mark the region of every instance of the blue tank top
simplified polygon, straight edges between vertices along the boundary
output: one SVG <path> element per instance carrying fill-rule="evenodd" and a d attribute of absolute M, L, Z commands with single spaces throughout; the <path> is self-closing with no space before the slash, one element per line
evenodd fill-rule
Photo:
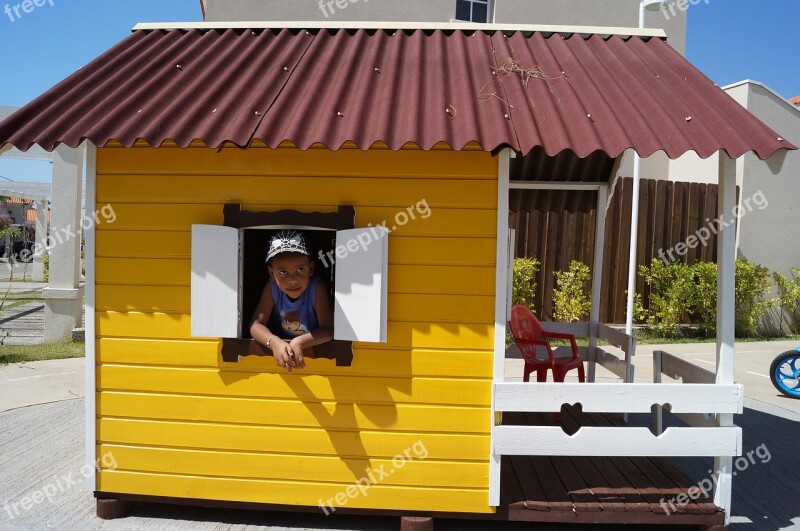
<path fill-rule="evenodd" d="M 319 328 L 317 317 L 314 309 L 316 296 L 316 287 L 320 279 L 315 276 L 310 279 L 309 286 L 298 299 L 293 301 L 284 293 L 280 291 L 274 281 L 270 279 L 270 284 L 274 306 L 269 323 L 270 330 L 282 339 L 289 340 Z"/>

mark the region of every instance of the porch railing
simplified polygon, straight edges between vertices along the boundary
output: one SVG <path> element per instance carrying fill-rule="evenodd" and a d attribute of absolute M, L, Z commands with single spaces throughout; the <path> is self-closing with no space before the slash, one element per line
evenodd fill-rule
<path fill-rule="evenodd" d="M 589 363 L 590 381 L 594 381 L 592 362 L 598 363 L 621 379 L 622 383 L 539 383 L 495 382 L 494 387 L 495 410 L 501 412 L 559 412 L 563 405 L 580 405 L 585 413 L 655 413 L 655 435 L 648 427 L 603 427 L 585 426 L 570 436 L 560 426 L 495 426 L 493 432 L 494 454 L 501 455 L 647 456 L 736 456 L 741 454 L 742 440 L 741 428 L 734 426 L 714 426 L 714 416 L 718 414 L 737 414 L 743 411 L 743 386 L 738 384 L 724 385 L 716 384 L 714 374 L 663 352 L 656 353 L 654 383 L 633 383 L 634 367 L 632 360 L 636 346 L 635 339 L 606 325 L 599 325 L 596 337 L 622 349 L 623 355 L 619 357 L 598 346 L 593 357 L 590 349 L 582 348 L 582 354 Z M 585 337 L 590 334 L 590 325 L 586 323 L 541 323 L 547 331 L 566 332 Z M 663 429 L 661 411 L 665 408 L 686 421 L 689 426 Z M 678 383 L 662 383 L 661 374 L 683 380 Z"/>

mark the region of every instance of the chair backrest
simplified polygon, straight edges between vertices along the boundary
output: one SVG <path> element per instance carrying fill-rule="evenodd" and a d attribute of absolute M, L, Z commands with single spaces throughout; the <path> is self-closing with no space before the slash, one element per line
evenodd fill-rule
<path fill-rule="evenodd" d="M 517 339 L 540 340 L 543 334 L 543 330 L 538 320 L 529 308 L 521 304 L 517 304 L 512 307 L 511 314 L 511 322 L 510 320 L 512 335 Z"/>

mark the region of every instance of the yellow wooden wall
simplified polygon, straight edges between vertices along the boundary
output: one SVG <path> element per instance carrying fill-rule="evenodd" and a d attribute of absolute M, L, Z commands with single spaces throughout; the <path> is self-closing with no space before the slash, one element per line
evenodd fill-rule
<path fill-rule="evenodd" d="M 118 468 L 101 470 L 97 489 L 107 492 L 313 506 L 344 491 L 371 468 L 395 469 L 390 459 L 421 441 L 430 455 L 423 461 L 415 459 L 345 506 L 355 508 L 489 513 L 488 488 L 496 236 L 497 160 L 482 151 L 359 150 L 227 149 L 220 152 L 200 147 L 139 148 L 105 147 L 97 154 L 97 207 L 112 204 L 117 221 L 98 224 L 96 262 L 97 456 L 112 452 Z M 331 360 L 309 360 L 307 369 L 287 376 L 269 357 L 222 364 L 219 341 L 195 340 L 190 335 L 190 248 L 192 224 L 223 224 L 222 204 L 236 202 L 251 210 L 335 211 L 339 203 L 356 205 L 356 226 L 380 223 L 424 198 L 433 212 L 426 221 L 419 217 L 389 236 L 388 345 L 356 344 L 353 367 L 338 368 Z"/>

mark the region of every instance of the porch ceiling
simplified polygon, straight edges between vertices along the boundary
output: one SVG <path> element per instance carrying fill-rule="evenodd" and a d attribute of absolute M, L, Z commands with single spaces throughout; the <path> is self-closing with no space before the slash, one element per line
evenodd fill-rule
<path fill-rule="evenodd" d="M 443 142 L 458 150 L 476 141 L 487 152 L 509 147 L 524 155 L 538 148 L 549 157 L 568 151 L 583 159 L 599 152 L 613 159 L 630 147 L 645 157 L 662 150 L 672 159 L 692 150 L 705 158 L 722 149 L 735 158 L 752 150 L 763 160 L 781 149 L 796 149 L 723 92 L 660 38 L 537 31 L 446 29 L 314 29 L 138 29 L 120 43 L 0 124 L 0 146 L 11 144 L 24 151 L 36 143 L 49 151 L 62 143 L 74 148 L 86 138 L 99 147 L 115 139 L 127 147 L 142 139 L 153 147 L 168 141 L 187 147 L 195 139 L 214 149 L 228 143 L 244 147 L 257 140 L 273 148 L 287 141 L 304 150 L 318 143 L 337 150 L 350 141 L 365 150 L 379 142 L 396 151 L 409 143 L 428 150 Z"/>

